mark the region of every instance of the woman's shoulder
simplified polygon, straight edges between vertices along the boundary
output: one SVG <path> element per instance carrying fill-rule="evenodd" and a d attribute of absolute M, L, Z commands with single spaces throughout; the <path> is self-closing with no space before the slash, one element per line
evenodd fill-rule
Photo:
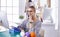
<path fill-rule="evenodd" d="M 28 21 L 28 19 L 26 19 L 22 22 L 25 23 L 29 22 Z"/>

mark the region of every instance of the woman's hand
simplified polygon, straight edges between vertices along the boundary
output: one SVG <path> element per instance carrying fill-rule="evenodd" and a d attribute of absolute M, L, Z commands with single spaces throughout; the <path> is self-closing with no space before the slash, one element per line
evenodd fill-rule
<path fill-rule="evenodd" d="M 33 22 L 32 17 L 33 16 L 29 16 L 29 22 Z"/>

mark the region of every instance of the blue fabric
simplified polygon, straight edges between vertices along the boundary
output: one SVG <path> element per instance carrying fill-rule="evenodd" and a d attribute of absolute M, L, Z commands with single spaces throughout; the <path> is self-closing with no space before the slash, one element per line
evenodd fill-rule
<path fill-rule="evenodd" d="M 20 34 L 21 30 L 15 27 L 14 29 L 14 33 L 15 35 Z"/>
<path fill-rule="evenodd" d="M 10 35 L 14 35 L 14 29 L 10 29 L 9 31 Z"/>
<path fill-rule="evenodd" d="M 16 37 L 16 35 L 20 35 L 21 30 L 17 27 L 18 28 L 15 27 L 11 29 L 10 28 L 9 32 L 11 36 L 12 37 Z"/>

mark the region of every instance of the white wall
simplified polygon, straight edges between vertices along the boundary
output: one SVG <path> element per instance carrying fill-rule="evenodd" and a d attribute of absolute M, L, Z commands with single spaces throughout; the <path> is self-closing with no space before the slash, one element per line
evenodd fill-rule
<path fill-rule="evenodd" d="M 51 0 L 51 4 L 52 12 L 51 11 L 52 15 L 53 21 L 55 24 L 55 30 L 59 29 L 58 28 L 58 0 Z"/>
<path fill-rule="evenodd" d="M 20 9 L 19 12 L 20 16 L 22 14 L 24 14 L 25 6 L 25 0 L 19 0 L 19 5 Z"/>
<path fill-rule="evenodd" d="M 19 23 L 22 23 L 24 19 L 25 21 L 26 17 L 26 15 L 24 11 L 25 11 L 25 8 L 26 0 L 19 0 L 19 15 L 23 15 L 24 17 L 25 18 L 22 20 L 20 19 L 21 22 Z"/>
<path fill-rule="evenodd" d="M 1 10 L 1 8 L 0 6 L 0 10 Z M 0 0 L 0 2 L 1 2 L 2 1 Z M 1 7 L 1 4 L 1 3 L 0 4 Z"/>
<path fill-rule="evenodd" d="M 60 0 L 59 1 L 58 6 L 59 4 L 58 16 L 58 18 L 59 22 L 58 20 L 59 30 L 58 34 L 59 32 L 59 37 L 60 37 Z"/>

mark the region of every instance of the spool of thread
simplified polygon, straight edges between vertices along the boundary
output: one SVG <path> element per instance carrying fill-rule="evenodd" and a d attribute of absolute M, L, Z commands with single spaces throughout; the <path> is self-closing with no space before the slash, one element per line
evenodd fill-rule
<path fill-rule="evenodd" d="M 20 37 L 24 37 L 25 36 L 25 32 L 23 31 L 20 32 Z"/>
<path fill-rule="evenodd" d="M 26 31 L 25 36 L 30 37 L 30 33 L 28 31 L 27 33 Z"/>
<path fill-rule="evenodd" d="M 35 32 L 30 32 L 30 37 L 36 37 L 36 36 Z"/>

